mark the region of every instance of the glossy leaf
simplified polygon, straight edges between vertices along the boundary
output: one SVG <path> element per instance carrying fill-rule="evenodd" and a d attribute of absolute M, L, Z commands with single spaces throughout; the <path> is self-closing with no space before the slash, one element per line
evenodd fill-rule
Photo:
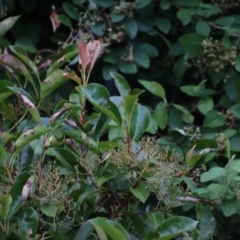
<path fill-rule="evenodd" d="M 67 149 L 61 148 L 49 148 L 48 150 L 47 148 L 46 154 L 49 155 L 47 154 L 54 156 L 60 161 L 64 168 L 66 168 L 71 171 L 75 171 L 75 167 L 79 165 L 78 161 L 77 160 L 77 156 L 71 151 Z"/>
<path fill-rule="evenodd" d="M 165 91 L 161 84 L 160 84 L 157 82 L 153 81 L 149 82 L 151 81 L 142 80 L 138 80 L 140 84 L 144 86 L 148 91 L 161 98 L 166 101 Z"/>
<path fill-rule="evenodd" d="M 117 73 L 111 73 L 111 75 L 114 79 L 115 86 L 116 86 L 119 92 L 122 97 L 128 96 L 131 90 L 131 89 L 128 83 L 125 78 L 121 75 Z"/>
<path fill-rule="evenodd" d="M 80 240 L 78 239 L 86 240 L 87 240 L 87 239 L 93 228 L 90 222 L 84 222 L 79 228 L 75 237 L 74 240 Z"/>
<path fill-rule="evenodd" d="M 217 178 L 225 175 L 226 174 L 226 170 L 225 168 L 217 167 L 212 167 L 209 171 L 205 172 L 201 175 L 200 181 L 202 182 L 206 182 Z"/>
<path fill-rule="evenodd" d="M 0 215 L 1 219 L 5 222 L 7 219 L 8 214 L 10 206 L 12 202 L 12 198 L 11 195 L 1 195 L 0 198 L 1 205 L 0 206 Z"/>
<path fill-rule="evenodd" d="M 157 229 L 161 237 L 162 238 L 157 238 L 160 240 L 169 240 L 180 235 L 185 232 L 191 231 L 195 229 L 198 223 L 198 222 L 186 217 L 173 217 L 169 219 L 162 222 Z"/>
<path fill-rule="evenodd" d="M 134 39 L 136 36 L 138 32 L 138 28 L 137 24 L 135 20 L 131 18 L 127 18 L 129 19 L 125 19 L 124 22 L 124 28 L 126 33 L 129 37 L 130 39 Z"/>
<path fill-rule="evenodd" d="M 202 41 L 207 38 L 206 37 L 200 34 L 194 33 L 187 33 L 189 34 L 182 35 L 179 39 L 179 43 L 182 45 L 186 52 L 187 52 L 194 55 L 198 55 L 202 53 L 203 52 Z"/>
<path fill-rule="evenodd" d="M 40 126 L 35 126 L 37 127 L 28 130 L 19 136 L 15 143 L 14 142 L 15 149 L 14 154 L 12 158 L 14 158 L 14 156 L 18 156 L 17 155 L 20 151 L 21 150 L 29 143 L 35 139 L 37 139 L 41 136 L 51 131 L 51 129 L 50 127 Z"/>
<path fill-rule="evenodd" d="M 79 19 L 79 12 L 77 8 L 72 4 L 67 2 L 64 2 L 63 4 L 63 8 L 66 14 L 71 18 L 78 21 Z"/>
<path fill-rule="evenodd" d="M 130 131 L 131 139 L 134 140 L 138 140 L 141 136 L 147 129 L 150 122 L 150 114 L 149 110 L 145 107 L 139 104 L 135 104 L 132 111 L 130 122 Z"/>
<path fill-rule="evenodd" d="M 10 191 L 10 196 L 11 194 L 12 201 L 9 208 L 7 219 L 10 220 L 12 217 L 19 209 L 22 205 L 23 204 L 22 191 L 23 188 L 27 181 L 30 176 L 29 173 L 25 172 L 17 176 L 17 177 Z"/>
<path fill-rule="evenodd" d="M 126 231 L 120 224 L 110 220 L 106 220 L 102 218 L 98 217 L 99 218 L 96 218 L 89 220 L 96 230 L 98 229 L 96 228 L 101 228 L 105 233 L 113 239 L 116 240 L 130 240 L 130 238 L 127 232 Z"/>
<path fill-rule="evenodd" d="M 58 207 L 54 204 L 50 203 L 46 203 L 40 206 L 40 208 L 41 212 L 45 215 L 49 217 L 55 217 L 57 213 Z"/>
<path fill-rule="evenodd" d="M 110 101 L 109 96 L 110 98 L 109 93 L 106 88 L 99 84 L 90 84 L 87 86 L 82 88 L 82 90 L 84 93 L 86 97 L 94 106 L 95 107 L 111 118 L 113 120 L 119 125 L 121 125 L 121 116 L 117 107 Z"/>
<path fill-rule="evenodd" d="M 145 202 L 147 199 L 149 195 L 149 191 L 147 187 L 148 186 L 146 186 L 142 184 L 140 185 L 135 188 L 131 188 L 130 190 L 133 195 L 138 198 L 141 202 L 145 203 Z"/>
<path fill-rule="evenodd" d="M 67 79 L 63 77 L 63 71 L 61 70 L 57 70 L 49 75 L 41 84 L 40 89 L 40 95 L 42 99 L 46 97 L 48 95 L 53 91 L 63 84 L 67 81 Z"/>
<path fill-rule="evenodd" d="M 155 108 L 154 114 L 154 118 L 156 121 L 158 125 L 162 130 L 166 128 L 168 122 L 167 105 L 165 102 L 159 102 Z"/>
<path fill-rule="evenodd" d="M 215 231 L 216 224 L 217 224 L 215 219 L 209 207 L 208 206 L 204 206 L 200 204 L 198 204 L 197 207 L 197 218 L 199 222 L 197 228 L 199 231 L 199 233 L 198 240 L 208 240 L 211 238 Z"/>
<path fill-rule="evenodd" d="M 22 215 L 19 217 L 18 222 L 18 232 L 21 239 L 27 239 L 29 236 L 30 235 L 34 236 L 37 230 L 38 226 L 39 219 L 38 214 L 35 209 L 34 209 L 30 207 L 26 209 L 25 209 Z"/>
<path fill-rule="evenodd" d="M 24 36 L 22 37 L 20 37 L 16 40 L 15 45 L 25 50 L 30 53 L 36 53 L 37 51 L 36 47 L 35 46 L 31 40 L 32 39 L 27 38 L 29 37 Z"/>
<path fill-rule="evenodd" d="M 3 37 L 6 33 L 8 31 L 11 29 L 20 16 L 13 16 L 15 17 L 11 17 L 7 18 L 0 22 L 0 37 Z"/>
<path fill-rule="evenodd" d="M 82 144 L 94 152 L 98 152 L 98 147 L 96 142 L 85 134 L 82 130 L 78 129 L 71 128 L 68 127 L 64 127 L 62 130 L 63 133 L 67 136 Z"/>

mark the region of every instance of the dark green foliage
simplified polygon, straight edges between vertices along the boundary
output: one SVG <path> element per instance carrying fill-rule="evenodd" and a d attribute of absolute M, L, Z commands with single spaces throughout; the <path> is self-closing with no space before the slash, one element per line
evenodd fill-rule
<path fill-rule="evenodd" d="M 120 1 L 111 0 L 11 1 L 1 1 L 0 42 L 0 203 L 0 239 L 101 239 L 126 240 L 131 239 L 154 240 L 182 239 L 186 240 L 239 239 L 238 217 L 240 206 L 240 161 L 239 157 L 240 147 L 239 123 L 240 113 L 240 60 L 239 3 L 229 0 L 208 1 L 162 0 L 152 1 L 148 0 Z"/>

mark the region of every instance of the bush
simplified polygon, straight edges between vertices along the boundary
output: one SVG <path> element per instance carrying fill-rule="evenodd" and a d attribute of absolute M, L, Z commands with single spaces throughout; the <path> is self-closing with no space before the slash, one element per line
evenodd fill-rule
<path fill-rule="evenodd" d="M 44 1 L 40 7 L 36 0 L 29 5 L 21 4 L 23 17 L 15 16 L 14 3 L 6 2 L 7 11 L 15 17 L 6 17 L 3 10 L 0 32 L 2 52 L 0 56 L 1 74 L 0 89 L 1 127 L 0 144 L 0 195 L 1 239 L 134 239 L 195 239 L 223 239 L 240 237 L 237 222 L 239 211 L 239 123 L 239 35 L 238 16 L 239 4 L 231 1 L 186 1 L 182 0 L 140 1 L 95 1 L 74 0 L 70 2 L 62 2 L 62 9 L 57 4 L 50 14 L 53 34 L 42 36 L 38 18 L 28 21 L 37 10 L 45 12 L 50 9 L 50 3 Z M 32 34 L 26 35 L 22 26 L 26 27 Z M 46 31 L 50 31 L 50 20 Z"/>

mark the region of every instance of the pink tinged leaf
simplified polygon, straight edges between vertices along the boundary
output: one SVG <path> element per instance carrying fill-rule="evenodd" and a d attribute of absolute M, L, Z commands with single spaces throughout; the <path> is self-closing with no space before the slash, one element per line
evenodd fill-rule
<path fill-rule="evenodd" d="M 58 16 L 55 10 L 53 8 L 53 11 L 50 16 L 51 24 L 52 22 L 53 32 L 56 32 L 57 29 L 60 25 L 61 24 L 57 17 Z"/>
<path fill-rule="evenodd" d="M 27 198 L 29 194 L 31 188 L 34 181 L 34 176 L 30 176 L 32 177 L 29 177 L 27 181 L 22 190 L 22 198 L 24 202 Z"/>
<path fill-rule="evenodd" d="M 36 109 L 35 105 L 25 96 L 21 94 L 19 92 L 17 93 L 19 97 L 24 103 L 25 104 L 29 107 L 33 109 Z"/>
<path fill-rule="evenodd" d="M 89 62 L 89 55 L 88 48 L 87 44 L 84 44 L 84 43 L 80 41 L 78 45 L 79 55 L 80 56 L 79 61 L 79 69 L 85 71 L 87 66 Z"/>
<path fill-rule="evenodd" d="M 104 40 L 100 39 L 98 40 L 92 41 L 88 43 L 88 50 L 90 57 L 89 61 L 90 63 L 90 68 L 88 69 L 88 73 L 90 73 L 100 53 L 102 47 L 103 41 Z"/>

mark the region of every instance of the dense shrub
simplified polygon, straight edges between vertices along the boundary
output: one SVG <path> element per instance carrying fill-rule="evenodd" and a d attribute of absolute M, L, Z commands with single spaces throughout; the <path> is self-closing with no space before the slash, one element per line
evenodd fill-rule
<path fill-rule="evenodd" d="M 0 92 L 0 218 L 1 239 L 138 239 L 149 240 L 166 239 L 239 239 L 238 221 L 240 205 L 239 174 L 240 161 L 239 156 L 240 80 L 239 35 L 239 4 L 231 0 L 207 1 L 166 0 L 156 1 L 146 0 L 126 1 L 102 0 L 41 1 L 1 1 L 0 44 L 1 49 L 0 60 L 1 69 Z"/>

